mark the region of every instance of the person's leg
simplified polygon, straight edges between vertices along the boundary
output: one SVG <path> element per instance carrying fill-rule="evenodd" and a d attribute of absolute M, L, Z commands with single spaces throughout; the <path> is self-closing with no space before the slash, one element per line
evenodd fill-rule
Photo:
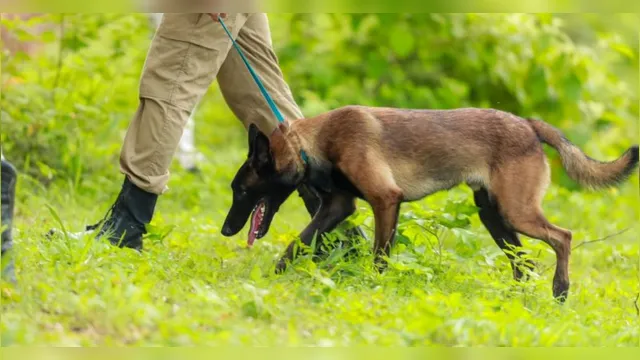
<path fill-rule="evenodd" d="M 197 104 L 188 120 L 183 132 L 176 154 L 177 159 L 182 168 L 188 171 L 195 172 L 199 171 L 198 170 L 197 162 L 204 156 L 198 152 L 195 143 L 195 125 L 194 116 L 197 108 Z M 162 13 L 149 13 L 148 16 L 154 31 L 158 28 L 162 19 L 163 15 Z"/>
<path fill-rule="evenodd" d="M 245 24 L 238 34 L 237 41 L 245 56 L 260 78 L 269 93 L 286 119 L 301 119 L 303 115 L 296 102 L 280 68 L 278 59 L 273 49 L 271 35 L 267 15 L 262 13 L 250 14 Z M 263 132 L 269 133 L 277 127 L 278 121 L 263 97 L 240 56 L 236 51 L 231 51 L 227 56 L 219 71 L 217 78 L 221 91 L 227 103 L 238 119 L 248 128 L 251 123 L 255 123 Z M 301 186 L 298 191 L 311 217 L 317 212 L 321 202 L 314 192 L 305 186 Z M 354 230 L 361 236 L 366 236 L 357 226 Z"/>
<path fill-rule="evenodd" d="M 120 167 L 125 179 L 121 190 L 105 219 L 96 225 L 89 226 L 88 230 L 100 227 L 98 238 L 106 237 L 111 243 L 136 249 L 142 249 L 142 237 L 146 230 L 145 225 L 152 220 L 158 195 L 166 191 L 170 175 L 168 170 L 177 148 L 185 125 L 191 113 L 214 79 L 230 48 L 231 44 L 223 30 L 205 14 L 165 14 L 156 32 L 146 58 L 140 82 L 140 101 L 138 109 L 128 128 L 120 156 Z M 227 22 L 233 34 L 236 35 L 248 17 L 244 14 L 230 14 Z"/>
<path fill-rule="evenodd" d="M 4 156 L 0 154 L 1 158 L 1 223 L 3 228 L 1 238 L 1 250 L 2 272 L 2 278 L 11 282 L 15 282 L 14 263 L 12 256 L 13 242 L 12 233 L 14 212 L 15 194 L 15 188 L 17 180 L 17 173 L 12 164 L 5 160 Z"/>
<path fill-rule="evenodd" d="M 250 15 L 236 40 L 242 51 L 286 119 L 298 119 L 304 116 L 295 101 L 291 91 L 283 76 L 277 57 L 273 49 L 271 35 L 267 15 L 262 13 Z M 238 53 L 233 49 L 227 56 L 218 73 L 217 78 L 220 89 L 229 107 L 247 129 L 252 122 L 256 124 L 260 130 L 268 134 L 277 126 L 278 122 Z"/>

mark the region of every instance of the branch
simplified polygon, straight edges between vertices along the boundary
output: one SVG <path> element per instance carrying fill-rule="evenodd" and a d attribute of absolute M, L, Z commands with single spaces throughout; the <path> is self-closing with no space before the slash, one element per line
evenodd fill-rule
<path fill-rule="evenodd" d="M 584 241 L 576 246 L 571 249 L 574 250 L 584 245 L 591 243 L 600 242 L 605 241 L 609 239 L 624 233 L 631 229 L 630 228 L 626 228 L 616 233 L 612 234 L 609 235 L 599 239 L 594 240 Z"/>
<path fill-rule="evenodd" d="M 59 45 L 57 57 L 57 65 L 56 72 L 53 84 L 52 93 L 52 101 L 56 107 L 56 91 L 59 84 L 61 74 L 63 58 L 64 43 L 65 29 L 65 15 L 63 12 L 60 16 L 59 28 L 60 32 L 59 36 L 60 40 L 59 41 Z"/>
<path fill-rule="evenodd" d="M 631 229 L 630 228 L 626 228 L 616 233 L 611 234 L 599 239 L 584 241 L 581 243 L 572 248 L 572 251 L 584 245 L 592 243 L 605 241 L 624 233 Z M 541 275 L 543 273 L 544 273 L 552 267 L 554 265 L 547 265 L 549 266 L 543 268 L 539 271 Z M 539 252 L 538 257 L 540 254 Z"/>

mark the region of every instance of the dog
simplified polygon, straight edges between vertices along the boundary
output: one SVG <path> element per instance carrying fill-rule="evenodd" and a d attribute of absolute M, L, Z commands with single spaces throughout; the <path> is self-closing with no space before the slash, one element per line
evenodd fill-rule
<path fill-rule="evenodd" d="M 268 135 L 251 124 L 248 133 L 249 154 L 232 181 L 233 200 L 222 229 L 223 236 L 233 236 L 243 228 L 250 216 L 249 244 L 267 234 L 272 219 L 281 205 L 298 186 L 304 183 L 315 189 L 322 200 L 320 208 L 309 224 L 300 234 L 301 242 L 309 246 L 314 237 L 320 242 L 323 236 L 356 211 L 355 202 L 358 197 L 371 205 L 375 220 L 374 261 L 379 270 L 383 271 L 394 240 L 401 203 L 420 200 L 431 194 L 465 184 L 473 190 L 481 221 L 497 244 L 509 258 L 515 280 L 523 280 L 524 273 L 517 265 L 518 257 L 523 253 L 510 251 L 522 247 L 518 233 L 544 241 L 555 251 L 557 261 L 552 287 L 553 296 L 562 302 L 567 298 L 570 284 L 568 269 L 572 236 L 570 231 L 551 224 L 543 215 L 541 201 L 550 181 L 550 170 L 542 143 L 548 144 L 559 153 L 568 176 L 581 185 L 595 190 L 620 184 L 632 174 L 638 165 L 638 145 L 634 145 L 614 161 L 602 162 L 590 158 L 566 138 L 560 130 L 540 120 L 523 118 L 497 109 L 465 108 L 446 110 L 429 110 L 358 106 L 342 107 L 310 118 L 285 121 Z M 276 272 L 283 272 L 294 257 L 295 240 L 288 247 L 276 266 Z M 532 261 L 524 261 L 525 266 L 533 268 Z"/>

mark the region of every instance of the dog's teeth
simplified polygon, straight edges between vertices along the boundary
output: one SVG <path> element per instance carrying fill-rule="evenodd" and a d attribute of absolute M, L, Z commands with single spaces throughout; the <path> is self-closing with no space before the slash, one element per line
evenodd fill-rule
<path fill-rule="evenodd" d="M 254 235 L 258 235 L 258 230 L 255 230 L 254 233 Z"/>

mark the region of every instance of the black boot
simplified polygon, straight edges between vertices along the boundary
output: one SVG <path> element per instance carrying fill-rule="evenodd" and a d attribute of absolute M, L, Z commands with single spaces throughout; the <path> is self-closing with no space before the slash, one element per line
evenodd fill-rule
<path fill-rule="evenodd" d="M 15 188 L 17 180 L 17 173 L 14 167 L 8 162 L 2 159 L 1 164 L 1 220 L 2 226 L 6 228 L 2 231 L 1 238 L 2 274 L 2 278 L 15 283 L 14 261 L 10 253 L 13 247 L 12 238 L 12 234 L 15 197 Z"/>
<path fill-rule="evenodd" d="M 142 238 L 146 231 L 145 225 L 151 222 L 153 216 L 158 195 L 144 191 L 125 178 L 122 188 L 115 202 L 105 217 L 102 221 L 94 225 L 87 226 L 87 231 L 99 229 L 97 236 L 98 239 L 106 238 L 111 243 L 120 247 L 126 247 L 138 250 L 142 250 L 143 246 L 143 242 Z"/>

